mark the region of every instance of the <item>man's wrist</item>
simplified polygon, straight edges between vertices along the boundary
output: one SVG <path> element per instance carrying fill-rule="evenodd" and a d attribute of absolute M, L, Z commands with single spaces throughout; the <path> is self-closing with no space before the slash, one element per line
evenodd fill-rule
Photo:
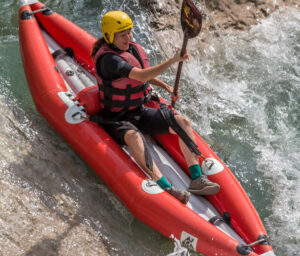
<path fill-rule="evenodd" d="M 174 92 L 173 91 L 172 87 L 168 85 L 166 85 L 166 90 L 170 93 Z"/>

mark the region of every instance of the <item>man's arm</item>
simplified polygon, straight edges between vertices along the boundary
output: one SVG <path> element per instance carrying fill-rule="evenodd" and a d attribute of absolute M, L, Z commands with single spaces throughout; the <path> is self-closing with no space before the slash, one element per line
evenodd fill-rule
<path fill-rule="evenodd" d="M 180 51 L 178 51 L 173 57 L 161 63 L 154 66 L 148 68 L 142 69 L 135 67 L 131 70 L 128 77 L 131 79 L 134 79 L 143 82 L 150 81 L 150 80 L 155 78 L 159 75 L 163 73 L 166 69 L 176 62 L 183 61 L 189 57 L 186 53 L 182 58 L 180 55 Z"/>
<path fill-rule="evenodd" d="M 179 91 L 178 91 L 176 96 L 174 93 L 174 89 L 173 87 L 169 85 L 157 78 L 154 78 L 149 81 L 150 83 L 159 87 L 163 89 L 164 89 L 170 93 L 173 101 L 177 101 L 179 98 Z"/>
<path fill-rule="evenodd" d="M 151 84 L 159 87 L 167 91 L 171 94 L 173 91 L 173 87 L 170 86 L 161 80 L 156 77 L 156 78 L 151 79 L 149 82 Z"/>

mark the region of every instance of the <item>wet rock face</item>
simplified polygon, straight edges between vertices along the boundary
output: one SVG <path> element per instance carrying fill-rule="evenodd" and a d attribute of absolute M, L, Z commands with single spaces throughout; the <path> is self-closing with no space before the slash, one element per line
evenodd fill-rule
<path fill-rule="evenodd" d="M 259 23 L 263 19 L 280 7 L 285 6 L 292 6 L 296 8 L 300 8 L 300 0 L 191 0 L 198 8 L 202 12 L 204 21 L 202 25 L 201 36 L 189 41 L 189 47 L 191 56 L 199 53 L 192 50 L 203 48 L 198 46 L 205 44 L 212 37 L 219 37 L 219 30 L 223 33 L 237 33 L 243 31 L 247 31 L 252 26 Z M 181 47 L 183 35 L 180 23 L 180 12 L 182 0 L 139 0 L 141 6 L 148 10 L 150 25 L 155 31 L 154 35 L 163 52 L 162 53 L 165 57 L 169 57 L 173 55 L 177 48 Z"/>
<path fill-rule="evenodd" d="M 218 25 L 220 27 L 225 30 L 236 31 L 241 31 L 249 29 L 253 25 L 257 24 L 261 19 L 266 17 L 281 6 L 294 6 L 299 9 L 300 5 L 299 0 L 198 0 L 194 0 L 193 3 L 200 3 L 204 12 L 207 12 Z M 155 30 L 174 29 L 177 25 L 182 0 L 140 0 L 140 4 L 150 12 L 150 19 L 151 25 Z"/>
<path fill-rule="evenodd" d="M 249 27 L 258 23 L 261 19 L 266 17 L 276 9 L 280 6 L 296 4 L 297 0 L 233 0 L 205 0 L 204 3 L 206 7 L 211 14 L 217 22 L 221 28 L 225 29 L 236 30 L 244 30 L 249 29 Z"/>
<path fill-rule="evenodd" d="M 174 29 L 178 22 L 178 18 L 180 7 L 179 1 L 169 0 L 140 0 L 140 5 L 147 9 L 149 11 L 150 17 L 150 25 L 156 30 Z"/>

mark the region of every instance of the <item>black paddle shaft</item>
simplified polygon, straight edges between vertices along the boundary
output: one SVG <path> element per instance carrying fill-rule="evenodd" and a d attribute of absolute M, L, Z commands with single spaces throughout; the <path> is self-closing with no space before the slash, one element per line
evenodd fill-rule
<path fill-rule="evenodd" d="M 201 14 L 194 4 L 189 0 L 183 0 L 182 4 L 181 13 L 181 25 L 184 32 L 184 38 L 183 45 L 181 51 L 181 56 L 183 56 L 186 50 L 188 39 L 196 37 L 200 32 L 202 25 L 202 16 Z M 182 69 L 183 61 L 182 61 L 178 63 L 178 67 L 174 88 L 173 92 L 177 97 L 180 77 Z M 172 107 L 174 107 L 175 103 L 176 102 L 172 100 Z"/>
<path fill-rule="evenodd" d="M 178 67 L 176 77 L 174 88 L 173 92 L 175 96 L 177 96 L 179 83 L 182 69 L 183 63 L 183 61 L 180 61 L 178 65 Z M 181 51 L 181 56 L 183 56 L 186 50 L 189 37 L 187 32 L 184 33 L 184 38 L 183 45 Z M 172 101 L 172 107 L 176 106 L 175 105 L 175 101 L 173 99 Z"/>

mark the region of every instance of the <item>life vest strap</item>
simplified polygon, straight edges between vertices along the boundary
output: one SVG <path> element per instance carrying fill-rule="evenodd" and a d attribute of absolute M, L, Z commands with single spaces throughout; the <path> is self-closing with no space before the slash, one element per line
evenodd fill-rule
<path fill-rule="evenodd" d="M 103 85 L 99 86 L 99 90 L 101 91 L 105 91 L 105 93 L 108 93 L 114 95 L 123 95 L 132 94 L 144 91 L 146 91 L 149 85 L 149 83 L 147 82 L 139 86 L 134 87 L 130 87 L 125 89 L 116 88 L 106 85 L 106 83 L 103 83 Z"/>
<path fill-rule="evenodd" d="M 140 106 L 149 101 L 151 97 L 150 92 L 147 96 L 137 99 L 132 100 L 132 99 L 127 100 L 123 101 L 119 101 L 115 100 L 114 101 L 107 99 L 103 99 L 100 101 L 104 104 L 105 108 L 109 108 L 107 109 L 114 108 L 123 108 L 136 107 Z M 127 95 L 126 93 L 125 95 Z"/>

